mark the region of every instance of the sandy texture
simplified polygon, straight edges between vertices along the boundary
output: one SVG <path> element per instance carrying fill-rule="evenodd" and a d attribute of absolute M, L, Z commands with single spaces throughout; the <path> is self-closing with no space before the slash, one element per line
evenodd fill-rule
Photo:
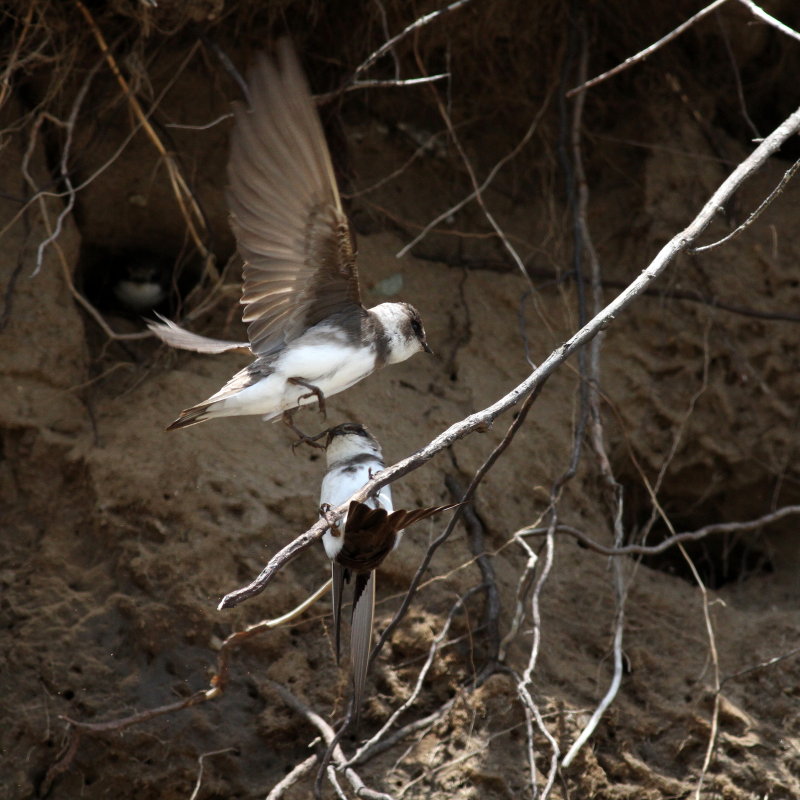
<path fill-rule="evenodd" d="M 348 675 L 334 664 L 328 598 L 289 625 L 252 638 L 232 653 L 230 684 L 217 699 L 115 731 L 71 739 L 64 718 L 98 723 L 177 701 L 210 686 L 222 640 L 245 625 L 289 611 L 327 578 L 328 564 L 319 545 L 285 568 L 264 594 L 231 611 L 216 612 L 219 597 L 253 578 L 276 550 L 314 522 L 323 460 L 308 448 L 292 452 L 286 428 L 249 418 L 217 420 L 167 435 L 163 429 L 179 410 L 210 396 L 247 358 L 169 352 L 149 340 L 112 343 L 75 304 L 65 275 L 80 275 L 80 244 L 180 248 L 184 231 L 165 182 L 140 168 L 148 145 L 139 138 L 90 186 L 35 278 L 30 275 L 46 228 L 38 206 L 6 230 L 19 206 L 0 200 L 4 304 L 0 380 L 0 496 L 6 545 L 0 558 L 2 616 L 0 694 L 1 798 L 189 798 L 204 754 L 200 798 L 260 798 L 309 753 L 317 731 L 282 702 L 269 683 L 279 683 L 333 724 L 347 703 Z M 794 183 L 752 229 L 724 248 L 674 264 L 654 296 L 643 297 L 606 332 L 602 362 L 603 418 L 611 465 L 624 491 L 626 540 L 656 542 L 670 531 L 653 509 L 649 488 L 676 531 L 753 518 L 798 500 L 798 323 L 724 311 L 707 301 L 796 316 L 800 298 L 796 230 L 800 184 Z M 552 797 L 653 800 L 694 796 L 715 718 L 716 743 L 700 797 L 785 800 L 800 796 L 798 517 L 762 529 L 694 544 L 686 550 L 708 586 L 707 608 L 721 689 L 715 711 L 715 671 L 701 592 L 681 553 L 621 562 L 625 585 L 624 674 L 618 695 L 590 741 L 554 786 Z M 436 357 L 416 356 L 329 400 L 328 424 L 359 419 L 377 435 L 390 462 L 412 453 L 449 425 L 494 401 L 529 374 L 526 352 L 537 364 L 578 326 L 575 284 L 535 277 L 535 292 L 489 237 L 467 238 L 476 209 L 445 223 L 411 258 L 393 256 L 424 224 L 470 190 L 453 157 L 427 151 L 393 181 L 352 201 L 367 304 L 401 296 L 420 309 Z M 505 664 L 478 687 L 473 680 L 486 665 L 485 595 L 467 537 L 461 525 L 434 557 L 420 592 L 371 671 L 359 736 L 344 737 L 350 754 L 410 695 L 430 647 L 458 598 L 468 596 L 414 703 L 397 724 L 423 718 L 452 700 L 445 713 L 357 768 L 367 786 L 399 798 L 519 798 L 530 792 L 526 727 L 516 683 L 531 656 L 531 613 L 508 644 Z M 629 281 L 690 217 L 727 173 L 707 133 L 676 96 L 657 132 L 640 130 L 657 106 L 643 108 L 641 120 L 616 124 L 614 136 L 649 136 L 651 148 L 624 150 L 616 139 L 592 152 L 590 221 L 607 281 Z M 610 560 L 560 532 L 554 539 L 553 566 L 539 593 L 541 644 L 529 691 L 563 756 L 585 724 L 611 681 L 615 596 Z M 500 596 L 499 635 L 508 634 L 528 554 L 511 537 L 521 527 L 546 525 L 551 487 L 568 466 L 579 412 L 577 358 L 551 378 L 518 436 L 481 485 L 475 505 Z M 526 182 L 538 167 L 534 156 L 485 195 L 501 224 L 535 270 L 569 271 L 569 222 L 563 196 Z M 473 434 L 393 487 L 398 505 L 449 503 L 446 475 L 466 483 L 508 429 L 510 413 L 487 432 Z M 385 125 L 379 103 L 345 120 L 354 184 L 370 187 L 406 161 L 415 146 Z M 225 135 L 221 128 L 175 135 L 189 171 L 204 165 L 198 184 L 221 264 L 231 252 L 222 199 Z M 599 542 L 612 542 L 611 522 L 593 450 L 586 439 L 580 467 L 558 498 L 559 519 Z M 387 625 L 429 544 L 446 522 L 438 518 L 415 527 L 379 572 L 377 628 Z M 789 164 L 776 159 L 760 172 L 707 234 L 708 241 L 729 232 L 773 188 Z M 225 112 L 226 97 L 198 71 L 188 71 L 184 91 L 203 85 L 194 106 L 174 96 L 161 111 L 168 117 L 201 119 Z M 28 192 L 17 171 L 27 142 L 13 135 L 0 153 L 0 191 L 12 197 Z M 209 335 L 243 336 L 230 292 L 195 324 Z M 711 126 L 714 141 L 733 164 L 749 150 L 748 141 Z M 117 125 L 93 146 L 98 161 L 115 148 L 128 123 L 117 115 Z M 550 745 L 539 732 L 533 737 L 540 789 L 549 768 Z M 312 796 L 314 771 L 283 795 L 294 800 Z M 138 320 L 108 313 L 115 330 L 138 331 Z M 540 535 L 530 538 L 542 572 L 547 554 Z M 33 152 L 32 172 L 44 181 L 45 154 Z M 307 410 L 297 420 L 311 430 L 323 423 Z M 51 224 L 63 201 L 47 200 Z M 21 112 L 9 103 L 5 126 Z"/>

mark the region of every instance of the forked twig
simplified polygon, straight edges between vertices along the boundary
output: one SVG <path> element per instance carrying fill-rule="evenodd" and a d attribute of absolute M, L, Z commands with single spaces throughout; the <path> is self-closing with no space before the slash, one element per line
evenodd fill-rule
<path fill-rule="evenodd" d="M 679 25 L 663 37 L 611 69 L 592 79 L 583 83 L 567 92 L 566 96 L 571 97 L 592 87 L 618 74 L 634 64 L 644 60 L 663 46 L 676 38 L 701 19 L 726 3 L 729 0 L 716 0 Z"/>
<path fill-rule="evenodd" d="M 714 249 L 730 241 L 738 236 L 745 230 L 750 227 L 767 207 L 773 202 L 776 197 L 782 193 L 785 187 L 800 167 L 800 159 L 798 159 L 784 174 L 781 180 L 778 184 L 754 211 L 748 216 L 746 220 L 735 229 L 720 240 L 706 245 L 695 247 L 688 251 L 692 254 L 696 254 Z"/>
<path fill-rule="evenodd" d="M 336 735 L 332 727 L 318 714 L 280 684 L 269 679 L 265 679 L 265 683 L 291 708 L 303 717 L 320 732 L 326 744 L 330 745 L 334 742 Z M 340 745 L 336 744 L 333 747 L 333 758 L 340 768 L 358 797 L 362 797 L 368 800 L 395 800 L 391 795 L 369 789 L 352 766 L 348 766 L 346 758 Z"/>

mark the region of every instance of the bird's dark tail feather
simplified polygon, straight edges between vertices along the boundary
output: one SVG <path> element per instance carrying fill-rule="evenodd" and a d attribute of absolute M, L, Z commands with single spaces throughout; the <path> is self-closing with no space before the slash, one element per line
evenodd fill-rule
<path fill-rule="evenodd" d="M 209 418 L 206 414 L 210 404 L 201 404 L 182 411 L 179 417 L 165 429 L 169 431 L 191 426 L 202 422 Z"/>

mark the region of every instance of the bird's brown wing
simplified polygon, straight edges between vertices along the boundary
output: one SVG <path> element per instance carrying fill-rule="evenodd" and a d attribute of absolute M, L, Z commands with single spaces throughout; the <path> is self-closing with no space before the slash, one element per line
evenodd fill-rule
<path fill-rule="evenodd" d="M 249 75 L 250 110 L 237 103 L 228 170 L 231 222 L 241 256 L 245 261 L 242 299 L 251 348 L 258 355 L 270 354 L 335 312 L 362 310 L 353 240 L 342 206 L 325 137 L 297 56 L 286 39 L 278 44 L 278 65 L 261 54 Z"/>
<path fill-rule="evenodd" d="M 343 546 L 336 559 L 339 563 L 357 573 L 376 569 L 393 548 L 398 532 L 411 525 L 435 514 L 457 507 L 459 504 L 389 512 L 383 508 L 374 509 L 365 504 L 352 501 L 349 506 L 345 528 Z"/>
<path fill-rule="evenodd" d="M 349 506 L 342 547 L 336 559 L 340 564 L 356 573 L 363 573 L 376 568 L 393 548 L 396 537 L 396 531 L 386 524 L 388 513 L 384 508 L 374 509 L 365 504 L 352 501 Z"/>
<path fill-rule="evenodd" d="M 446 505 L 435 507 L 428 507 L 410 510 L 397 510 L 388 515 L 387 522 L 397 533 L 413 524 L 436 514 L 458 507 L 460 503 Z"/>

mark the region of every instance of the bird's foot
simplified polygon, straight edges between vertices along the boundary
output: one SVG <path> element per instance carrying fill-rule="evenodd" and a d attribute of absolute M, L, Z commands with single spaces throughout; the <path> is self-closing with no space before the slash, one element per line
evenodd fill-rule
<path fill-rule="evenodd" d="M 296 385 L 302 386 L 310 390 L 309 393 L 302 395 L 298 398 L 298 408 L 303 400 L 311 397 L 316 396 L 318 403 L 318 408 L 321 415 L 326 418 L 326 410 L 325 397 L 322 391 L 315 385 L 299 377 L 289 377 L 286 382 Z"/>
<path fill-rule="evenodd" d="M 282 422 L 294 432 L 298 438 L 296 441 L 292 442 L 292 451 L 302 444 L 307 444 L 312 447 L 325 450 L 325 446 L 317 441 L 327 434 L 327 429 L 315 435 L 311 436 L 307 435 L 294 424 L 293 419 L 294 412 L 285 411 L 282 416 Z"/>
<path fill-rule="evenodd" d="M 335 516 L 332 511 L 332 507 L 327 502 L 320 505 L 319 512 L 320 516 L 324 518 L 330 527 L 334 535 L 338 535 L 336 527 L 337 521 Z"/>

